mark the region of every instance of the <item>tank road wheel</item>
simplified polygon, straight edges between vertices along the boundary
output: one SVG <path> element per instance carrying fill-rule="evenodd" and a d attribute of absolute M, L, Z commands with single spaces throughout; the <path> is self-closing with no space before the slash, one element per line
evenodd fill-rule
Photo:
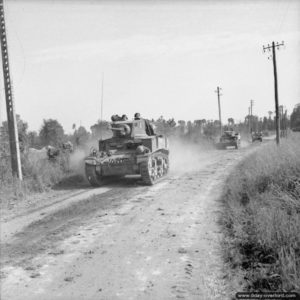
<path fill-rule="evenodd" d="M 158 169 L 156 159 L 150 157 L 148 161 L 146 162 L 142 162 L 140 165 L 140 171 L 142 178 L 145 184 L 149 185 L 153 185 L 158 176 Z"/>
<path fill-rule="evenodd" d="M 169 161 L 168 157 L 165 157 L 161 160 L 163 160 L 163 175 L 167 174 L 169 170 Z"/>
<path fill-rule="evenodd" d="M 158 178 L 162 177 L 168 173 L 169 167 L 169 162 L 168 157 L 166 157 L 162 156 L 162 157 L 157 158 L 157 176 Z"/>
<path fill-rule="evenodd" d="M 90 184 L 94 187 L 98 187 L 102 185 L 102 181 L 101 176 L 97 174 L 96 170 L 96 166 L 86 164 L 85 166 L 86 176 Z"/>
<path fill-rule="evenodd" d="M 164 174 L 164 159 L 161 157 L 160 156 L 157 160 L 157 177 L 159 178 L 163 176 Z"/>

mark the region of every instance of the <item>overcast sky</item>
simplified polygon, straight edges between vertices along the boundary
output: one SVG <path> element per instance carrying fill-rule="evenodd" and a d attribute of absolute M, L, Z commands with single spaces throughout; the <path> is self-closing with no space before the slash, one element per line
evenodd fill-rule
<path fill-rule="evenodd" d="M 284 41 L 286 46 L 277 51 L 277 61 L 280 104 L 285 105 L 290 114 L 296 103 L 300 103 L 300 1 L 295 0 L 243 1 L 109 1 L 46 1 L 6 0 L 5 4 L 11 73 L 13 82 L 16 111 L 28 123 L 31 130 L 39 130 L 43 119 L 54 118 L 62 124 L 66 132 L 70 132 L 73 122 L 88 128 L 100 118 L 101 88 L 102 73 L 104 76 L 104 118 L 108 120 L 113 113 L 126 114 L 131 118 L 135 112 L 139 112 L 145 117 L 155 119 L 162 115 L 166 118 L 173 117 L 177 120 L 218 119 L 216 86 L 223 88 L 221 100 L 223 121 L 232 116 L 236 121 L 242 120 L 248 111 L 250 99 L 254 100 L 253 113 L 262 116 L 270 110 L 274 110 L 274 88 L 272 60 L 268 60 L 268 54 L 263 54 L 262 46 L 275 41 Z M 3 81 L 1 72 L 1 96 L 0 107 L 1 121 L 5 118 L 5 104 L 3 96 Z"/>

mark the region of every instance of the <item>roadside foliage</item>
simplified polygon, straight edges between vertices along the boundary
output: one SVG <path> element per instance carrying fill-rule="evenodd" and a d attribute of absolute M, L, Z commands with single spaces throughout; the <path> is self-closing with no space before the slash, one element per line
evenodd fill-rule
<path fill-rule="evenodd" d="M 252 291 L 300 291 L 300 139 L 298 134 L 294 134 L 287 139 L 283 139 L 277 148 L 273 142 L 262 147 L 244 159 L 234 170 L 225 185 L 223 197 L 223 205 L 224 209 L 221 222 L 225 231 L 224 250 L 224 259 L 232 269 L 235 279 L 239 280 L 237 274 L 243 277 L 244 289 Z"/>

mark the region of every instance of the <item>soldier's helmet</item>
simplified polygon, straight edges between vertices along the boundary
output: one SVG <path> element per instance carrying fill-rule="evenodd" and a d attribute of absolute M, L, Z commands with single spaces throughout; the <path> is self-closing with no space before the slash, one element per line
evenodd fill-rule
<path fill-rule="evenodd" d="M 141 117 L 140 113 L 135 113 L 134 118 L 135 120 L 139 120 Z"/>

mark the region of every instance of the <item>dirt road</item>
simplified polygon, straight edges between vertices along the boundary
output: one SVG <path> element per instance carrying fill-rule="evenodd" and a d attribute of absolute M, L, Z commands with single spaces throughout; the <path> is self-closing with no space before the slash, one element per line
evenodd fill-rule
<path fill-rule="evenodd" d="M 227 284 L 224 278 L 220 244 L 222 236 L 217 223 L 220 208 L 218 199 L 225 179 L 231 168 L 244 156 L 256 147 L 249 147 L 238 150 L 212 151 L 188 158 L 188 162 L 182 157 L 182 164 L 175 166 L 169 176 L 152 187 L 143 186 L 135 177 L 94 190 L 84 186 L 77 190 L 71 190 L 27 213 L 23 213 L 2 223 L 1 232 L 1 299 L 168 299 L 227 299 Z"/>

